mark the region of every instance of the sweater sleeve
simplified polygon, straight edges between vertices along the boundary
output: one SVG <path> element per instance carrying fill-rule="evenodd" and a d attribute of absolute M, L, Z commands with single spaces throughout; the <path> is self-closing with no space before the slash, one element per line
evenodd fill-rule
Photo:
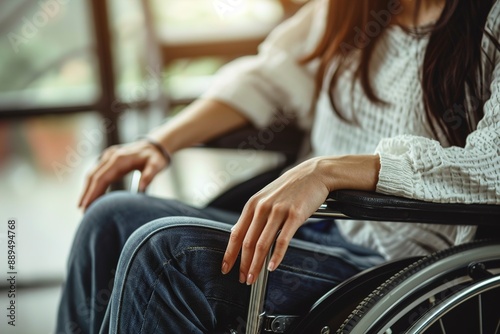
<path fill-rule="evenodd" d="M 273 30 L 263 43 L 259 47 L 258 55 L 240 58 L 224 66 L 218 73 L 214 82 L 202 98 L 219 100 L 232 106 L 242 113 L 257 127 L 264 127 L 270 123 L 274 114 L 278 110 L 291 114 L 303 127 L 308 127 L 310 122 L 310 111 L 315 89 L 315 68 L 314 63 L 306 66 L 299 63 L 300 59 L 315 48 L 324 31 L 324 11 L 320 8 L 327 5 L 325 1 L 313 1 L 305 6 L 296 14 Z"/>
<path fill-rule="evenodd" d="M 422 137 L 405 135 L 381 140 L 375 152 L 380 156 L 381 168 L 377 188 L 378 192 L 435 202 L 500 204 L 500 56 L 494 51 L 492 79 L 490 86 L 491 95 L 484 105 L 484 116 L 477 125 L 477 129 L 470 134 L 467 138 L 465 147 L 442 147 L 438 141 Z M 497 2 L 492 11 L 488 25 L 494 37 L 499 38 L 499 24 L 500 2 Z M 491 42 L 490 48 L 495 48 Z"/>

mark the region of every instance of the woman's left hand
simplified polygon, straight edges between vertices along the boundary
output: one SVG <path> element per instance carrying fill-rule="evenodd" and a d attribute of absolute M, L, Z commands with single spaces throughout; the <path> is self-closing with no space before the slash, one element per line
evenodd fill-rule
<path fill-rule="evenodd" d="M 271 183 L 256 194 L 247 202 L 238 221 L 232 230 L 222 265 L 222 273 L 227 273 L 231 270 L 241 249 L 241 259 L 239 281 L 243 283 L 252 284 L 260 272 L 271 245 L 275 242 L 274 250 L 267 269 L 271 271 L 275 270 L 282 260 L 293 236 L 297 230 L 319 207 L 326 199 L 330 191 L 343 188 L 350 183 L 345 181 L 354 180 L 351 189 L 374 189 L 379 168 L 379 161 L 378 156 L 348 156 L 337 158 L 316 158 L 308 160 L 283 174 L 280 178 Z M 336 180 L 337 176 L 346 177 L 341 180 Z M 367 164 L 367 159 L 371 159 L 372 164 Z M 367 178 L 362 175 L 374 175 Z M 280 235 L 276 236 L 281 229 Z"/>

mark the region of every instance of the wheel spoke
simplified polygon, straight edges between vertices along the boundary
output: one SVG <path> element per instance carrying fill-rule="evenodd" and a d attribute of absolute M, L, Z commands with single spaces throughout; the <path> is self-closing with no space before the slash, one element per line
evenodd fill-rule
<path fill-rule="evenodd" d="M 443 334 L 446 334 L 446 332 L 443 321 L 441 320 L 443 319 L 439 319 L 440 327 Z"/>
<path fill-rule="evenodd" d="M 446 332 L 443 320 L 441 318 L 438 320 L 440 328 L 442 332 L 442 334 L 446 334 Z M 435 306 L 436 302 L 435 296 L 431 296 L 429 299 L 431 306 Z"/>
<path fill-rule="evenodd" d="M 496 327 L 495 334 L 497 334 L 500 328 L 500 317 Z"/>
<path fill-rule="evenodd" d="M 446 332 L 442 318 L 441 318 L 437 321 L 439 322 L 439 326 L 442 332 L 442 334 L 446 334 Z M 436 301 L 435 296 L 430 296 L 429 299 L 429 303 L 431 307 L 435 306 L 436 305 Z"/>
<path fill-rule="evenodd" d="M 483 322 L 482 305 L 482 295 L 480 294 L 478 295 L 479 309 L 479 333 L 482 334 L 483 334 Z"/>

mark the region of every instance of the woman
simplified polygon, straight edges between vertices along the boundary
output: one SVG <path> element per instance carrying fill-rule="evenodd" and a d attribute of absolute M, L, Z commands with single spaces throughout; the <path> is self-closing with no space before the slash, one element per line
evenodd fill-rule
<path fill-rule="evenodd" d="M 199 333 L 220 331 L 244 326 L 250 284 L 254 283 L 277 232 L 281 229 L 268 269 L 271 273 L 267 309 L 274 313 L 301 314 L 320 296 L 343 280 L 361 270 L 385 260 L 424 254 L 473 239 L 475 231 L 473 226 L 433 226 L 422 224 L 369 223 L 356 221 L 335 223 L 320 232 L 302 225 L 333 189 L 370 190 L 435 202 L 500 203 L 500 1 L 424 0 L 393 0 L 363 1 L 332 0 L 312 2 L 272 33 L 262 45 L 258 56 L 245 58 L 227 65 L 207 94 L 172 121 L 150 133 L 147 140 L 107 149 L 88 179 L 80 205 L 87 210 L 70 255 L 68 276 L 60 307 L 58 331 Z M 170 163 L 170 154 L 251 122 L 260 128 L 269 124 L 275 109 L 290 111 L 303 127 L 310 130 L 314 157 L 290 170 L 249 199 L 240 216 L 211 208 L 200 211 L 178 202 L 156 199 L 141 195 L 117 193 L 101 197 L 109 183 L 133 169 L 142 169 L 141 189 L 145 188 L 159 171 Z"/>

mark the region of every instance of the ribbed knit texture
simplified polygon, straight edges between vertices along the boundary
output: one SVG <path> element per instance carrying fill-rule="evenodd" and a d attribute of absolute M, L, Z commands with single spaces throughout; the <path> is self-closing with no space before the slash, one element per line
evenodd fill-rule
<path fill-rule="evenodd" d="M 315 63 L 305 66 L 299 64 L 298 59 L 312 50 L 322 35 L 324 27 L 325 0 L 306 5 L 297 15 L 277 28 L 260 47 L 259 55 L 239 60 L 228 65 L 223 69 L 212 87 L 205 97 L 225 101 L 244 113 L 254 124 L 261 127 L 269 124 L 274 112 L 280 109 L 294 112 L 302 126 L 311 127 L 313 152 L 317 157 L 350 154 L 379 154 L 381 163 L 377 192 L 436 202 L 500 204 L 500 55 L 487 37 L 483 37 L 482 47 L 494 63 L 483 63 L 486 72 L 484 84 L 490 88 L 490 96 L 484 107 L 485 115 L 473 133 L 469 135 L 466 148 L 450 147 L 443 137 L 434 138 L 425 116 L 420 76 L 429 35 L 410 34 L 398 26 L 389 26 L 379 38 L 370 63 L 370 78 L 375 94 L 387 104 L 374 104 L 365 95 L 358 81 L 352 80 L 360 52 L 354 51 L 350 64 L 343 67 L 333 95 L 339 110 L 349 119 L 356 118 L 356 125 L 342 121 L 333 111 L 325 91 L 321 93 L 313 116 L 309 111 L 314 92 Z M 344 221 L 339 223 L 342 233 L 352 241 L 377 250 L 389 259 L 412 255 L 421 255 L 473 239 L 475 227 L 377 222 Z M 487 29 L 500 41 L 500 1 L 497 1 L 488 18 Z"/>

